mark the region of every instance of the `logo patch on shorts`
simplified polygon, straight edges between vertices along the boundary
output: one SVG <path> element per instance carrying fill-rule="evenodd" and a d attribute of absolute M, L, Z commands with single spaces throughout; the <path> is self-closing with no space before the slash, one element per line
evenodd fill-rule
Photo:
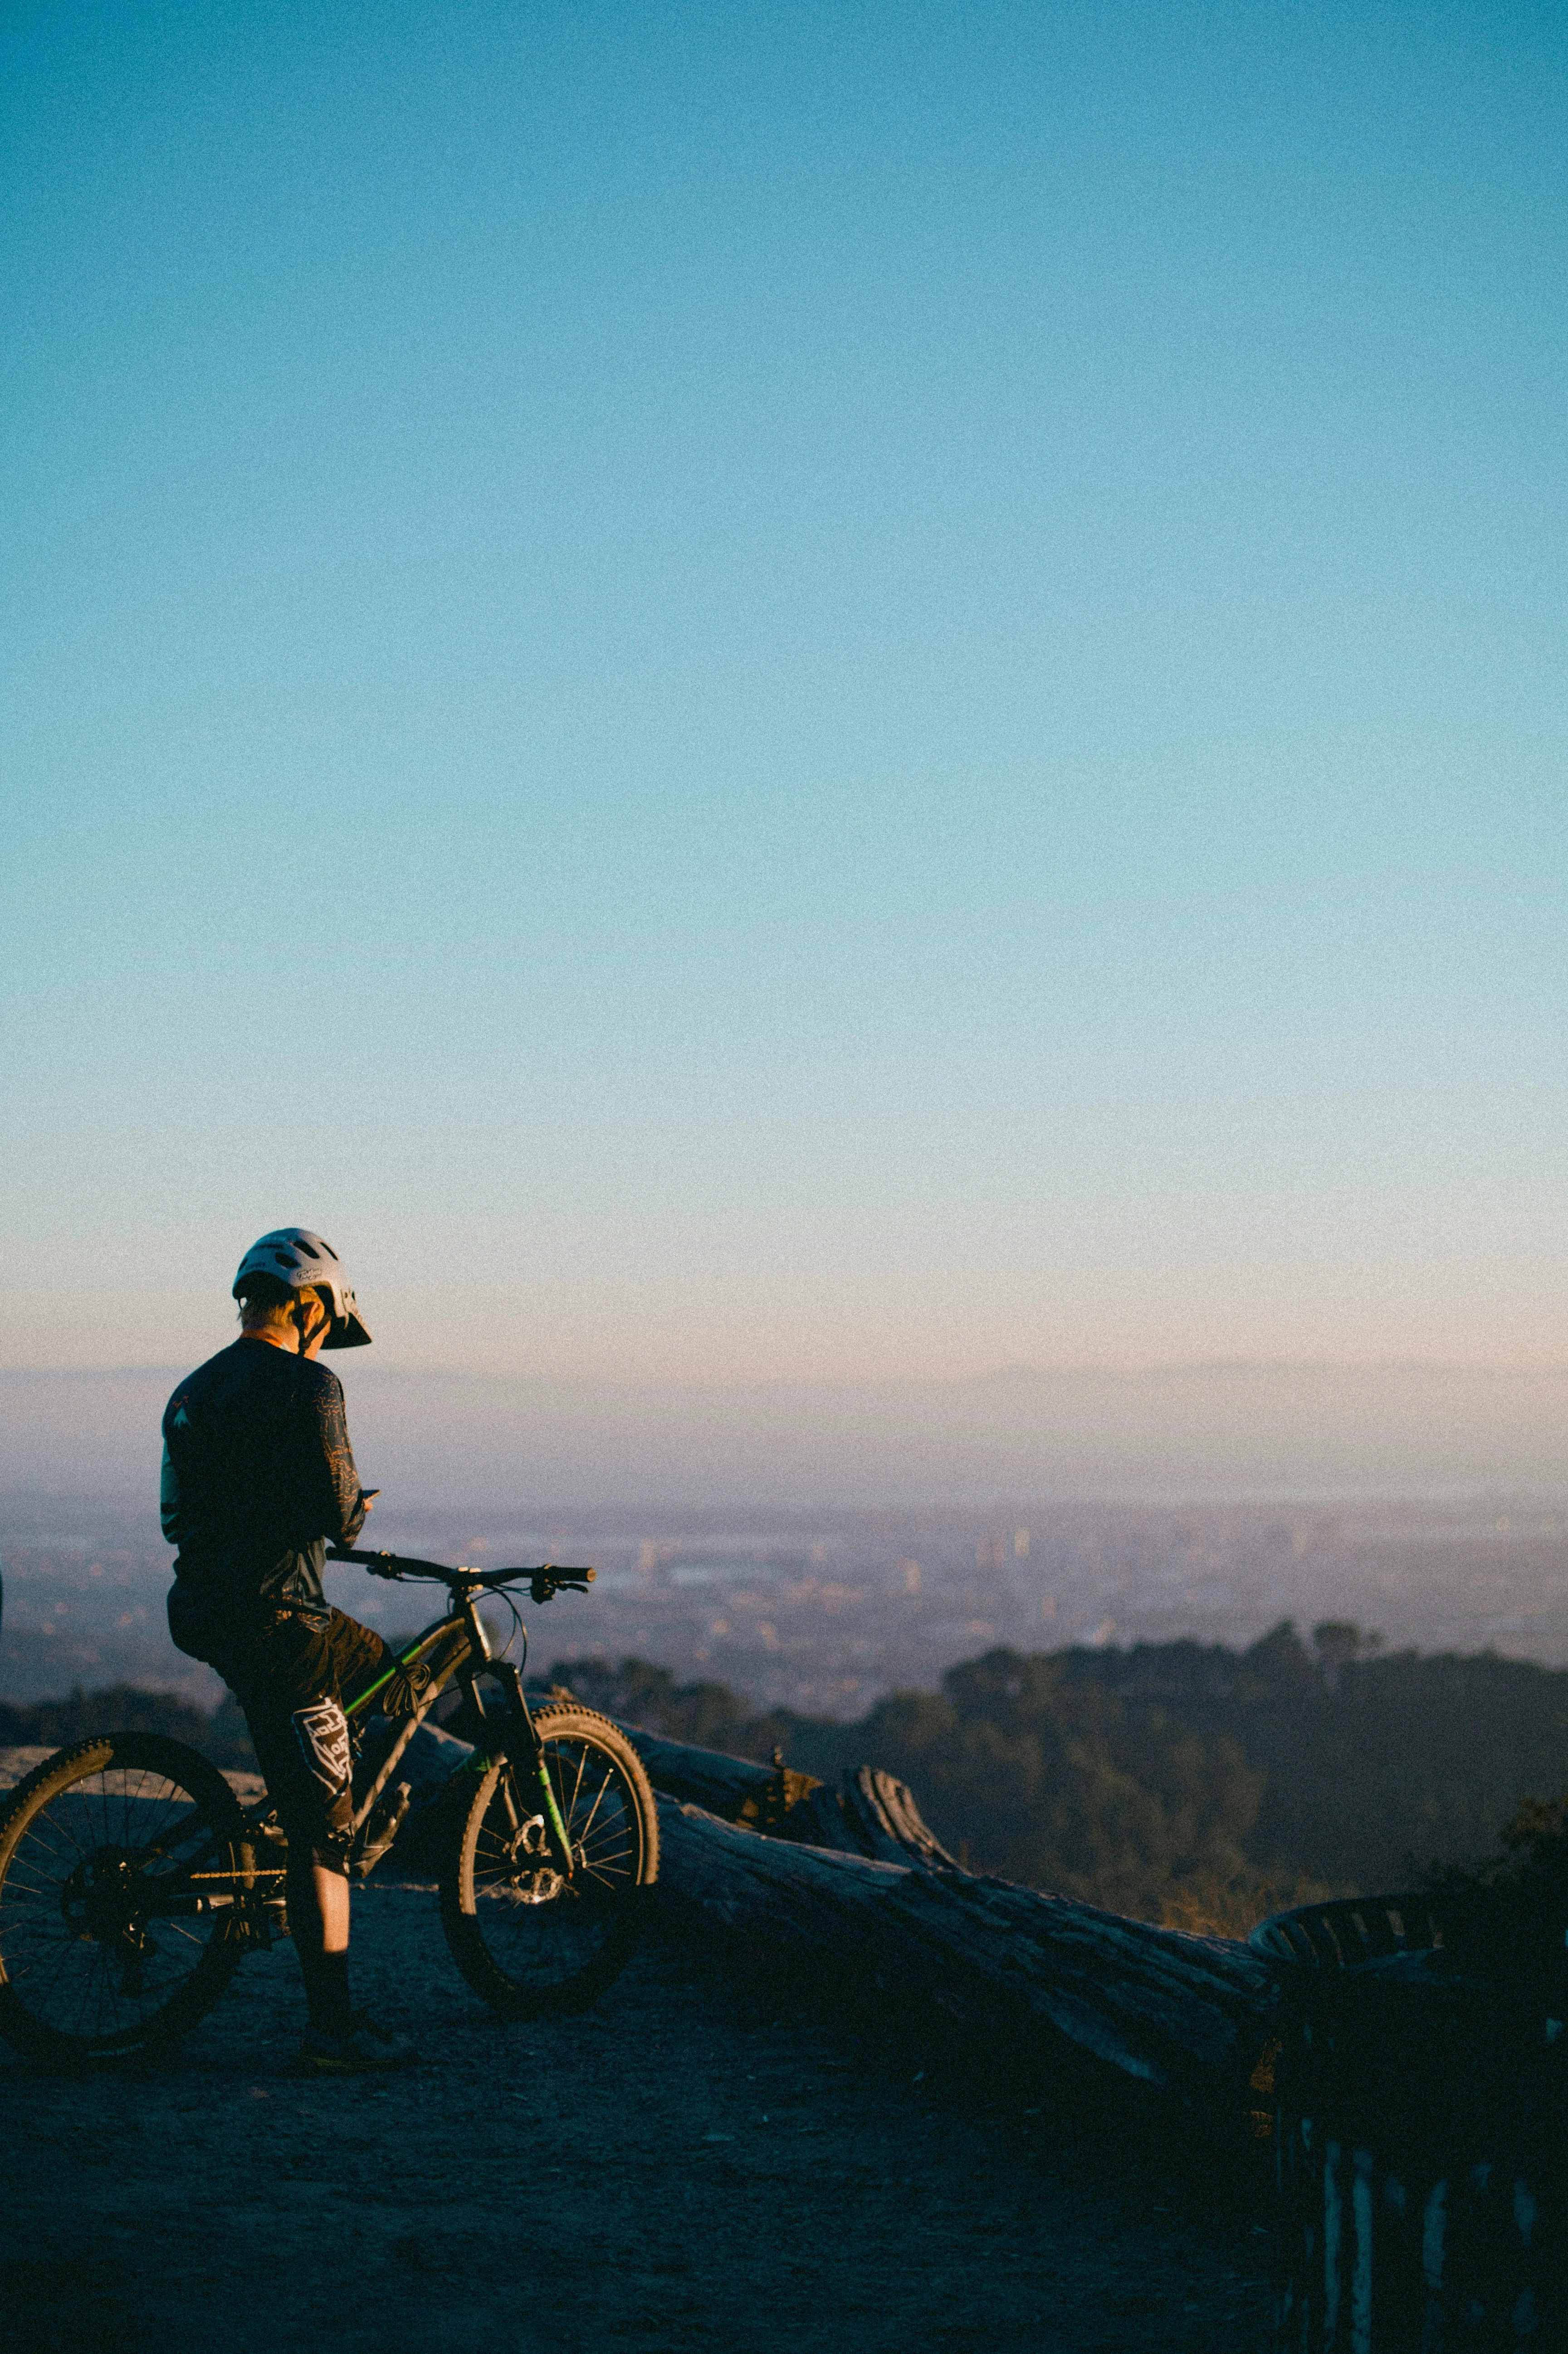
<path fill-rule="evenodd" d="M 291 1720 L 299 1745 L 313 1778 L 321 1785 L 330 1807 L 349 1789 L 351 1779 L 351 1755 L 347 1723 L 344 1711 L 335 1701 L 323 1701 L 294 1712 Z"/>

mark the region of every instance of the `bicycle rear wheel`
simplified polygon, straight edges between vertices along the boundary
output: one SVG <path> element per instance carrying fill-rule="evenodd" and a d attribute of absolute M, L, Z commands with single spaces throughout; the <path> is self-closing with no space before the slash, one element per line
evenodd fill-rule
<path fill-rule="evenodd" d="M 556 1704 L 538 1711 L 533 1719 L 574 1857 L 574 1875 L 567 1881 L 551 1865 L 538 1791 L 509 1759 L 490 1764 L 456 1824 L 440 1877 L 442 1923 L 454 1958 L 467 1982 L 504 2017 L 524 2018 L 585 2008 L 623 1967 L 641 1935 L 642 1893 L 657 1878 L 659 1841 L 653 1795 L 636 1752 L 609 1719 L 576 1705 Z"/>
<path fill-rule="evenodd" d="M 126 2056 L 182 2034 L 208 2010 L 227 1986 L 243 1948 L 240 1897 L 253 1865 L 240 1806 L 218 1769 L 178 1741 L 154 1734 L 116 1733 L 83 1742 L 46 1760 L 11 1793 L 0 1816 L 0 2035 L 35 2059 L 64 2066 Z"/>

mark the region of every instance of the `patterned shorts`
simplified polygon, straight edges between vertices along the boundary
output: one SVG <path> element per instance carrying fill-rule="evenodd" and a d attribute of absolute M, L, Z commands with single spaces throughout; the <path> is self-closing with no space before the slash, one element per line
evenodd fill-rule
<path fill-rule="evenodd" d="M 382 1638 L 334 1607 L 326 1613 L 291 1611 L 273 1614 L 251 1639 L 209 1656 L 244 1708 L 260 1768 L 292 1850 L 310 1850 L 327 1869 L 345 1871 L 352 1834 L 351 1753 L 344 1701 L 363 1690 L 394 1662 Z"/>

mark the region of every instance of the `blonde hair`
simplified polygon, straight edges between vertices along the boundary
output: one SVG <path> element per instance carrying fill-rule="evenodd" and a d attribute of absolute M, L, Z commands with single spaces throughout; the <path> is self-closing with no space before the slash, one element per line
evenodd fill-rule
<path fill-rule="evenodd" d="M 245 1288 L 238 1297 L 238 1320 L 243 1330 L 293 1326 L 296 1306 L 315 1302 L 331 1317 L 331 1308 L 318 1286 L 292 1288 L 268 1275 L 260 1273 L 246 1278 Z"/>

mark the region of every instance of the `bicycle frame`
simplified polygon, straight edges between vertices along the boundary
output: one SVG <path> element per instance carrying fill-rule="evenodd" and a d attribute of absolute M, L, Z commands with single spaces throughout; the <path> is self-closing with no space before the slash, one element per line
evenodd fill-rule
<path fill-rule="evenodd" d="M 478 1610 L 484 1593 L 503 1590 L 514 1578 L 529 1578 L 535 1600 L 546 1601 L 564 1585 L 586 1585 L 595 1578 L 592 1569 L 543 1568 L 499 1573 L 450 1571 L 439 1564 L 409 1560 L 398 1567 L 397 1555 L 355 1553 L 334 1547 L 328 1558 L 365 1565 L 397 1582 L 405 1569 L 447 1582 L 451 1606 L 395 1655 L 396 1664 L 344 1706 L 350 1723 L 371 1714 L 376 1699 L 403 1669 L 424 1667 L 430 1670 L 429 1687 L 400 1729 L 352 1819 L 353 1835 L 358 1840 L 415 1734 L 453 1681 L 460 1681 L 482 1737 L 450 1780 L 487 1771 L 497 1759 L 508 1760 L 535 1784 L 550 1864 L 568 1882 L 576 1877 L 576 1861 L 516 1666 L 493 1655 Z M 281 1910 L 283 1867 L 256 1859 L 238 1887 L 233 1871 L 207 1872 L 196 1865 L 182 1876 L 183 1888 L 160 1891 L 159 1913 L 237 1907 L 253 1939 L 270 1943 L 270 1913 Z M 274 1803 L 270 1794 L 242 1810 L 246 1829 L 256 1849 L 277 1843 L 282 1834 L 272 1826 Z M 500 1716 L 487 1709 L 479 1685 L 486 1674 L 502 1685 L 505 1705 Z M 514 1840 L 523 1829 L 510 1787 L 501 1788 Z M 217 1883 L 209 1894 L 191 1893 L 207 1882 Z"/>
<path fill-rule="evenodd" d="M 461 1681 L 468 1705 L 482 1728 L 495 1725 L 500 1741 L 481 1741 L 459 1773 L 484 1772 L 499 1755 L 531 1772 L 541 1798 L 541 1808 L 553 1866 L 568 1881 L 575 1872 L 570 1844 L 525 1699 L 519 1669 L 492 1653 L 478 1607 L 480 1596 L 493 1586 L 478 1581 L 451 1584 L 452 1608 L 412 1640 L 397 1657 L 397 1664 L 348 1704 L 345 1712 L 352 1721 L 369 1712 L 376 1698 L 401 1670 L 422 1666 L 430 1669 L 429 1688 L 398 1734 L 353 1818 L 355 1835 L 363 1829 L 418 1727 L 453 1681 Z M 502 1685 L 507 1702 L 504 1718 L 499 1724 L 489 1714 L 478 1684 L 486 1671 Z M 442 1657 L 443 1640 L 461 1631 L 463 1640 Z M 507 1810 L 515 1813 L 507 1792 Z"/>
<path fill-rule="evenodd" d="M 441 1925 L 459 1972 L 502 2018 L 533 2018 L 579 2007 L 609 1982 L 635 1946 L 658 1866 L 658 1819 L 652 1792 L 633 1745 L 592 1711 L 553 1705 L 532 1714 L 521 1676 L 482 1612 L 484 1595 L 531 1586 L 535 1603 L 593 1581 L 592 1570 L 448 1568 L 403 1557 L 336 1553 L 391 1579 L 440 1580 L 445 1606 L 421 1632 L 391 1647 L 372 1639 L 325 1646 L 339 1656 L 377 1659 L 372 1680 L 321 1712 L 335 1728 L 331 1866 L 363 1880 L 395 1841 L 409 1805 L 409 1778 L 394 1782 L 415 1735 L 437 1710 L 471 1745 L 450 1777 L 439 1761 L 429 1806 L 414 1825 L 420 1865 L 432 1864 L 441 1890 Z M 131 1730 L 88 1738 L 44 1762 L 5 1808 L 0 1837 L 0 2036 L 31 2055 L 78 2062 L 149 2049 L 184 2031 L 212 2007 L 247 1952 L 288 1933 L 288 1882 L 305 1903 L 302 1934 L 313 1927 L 308 1852 L 287 1851 L 291 1828 L 304 1847 L 323 1836 L 303 1790 L 298 1824 L 289 1799 L 295 1774 L 286 1709 L 299 1698 L 281 1679 L 251 1702 L 263 1758 L 277 1758 L 277 1789 L 240 1800 L 212 1763 L 173 1737 Z M 467 1695 L 460 1719 L 440 1703 Z"/>

